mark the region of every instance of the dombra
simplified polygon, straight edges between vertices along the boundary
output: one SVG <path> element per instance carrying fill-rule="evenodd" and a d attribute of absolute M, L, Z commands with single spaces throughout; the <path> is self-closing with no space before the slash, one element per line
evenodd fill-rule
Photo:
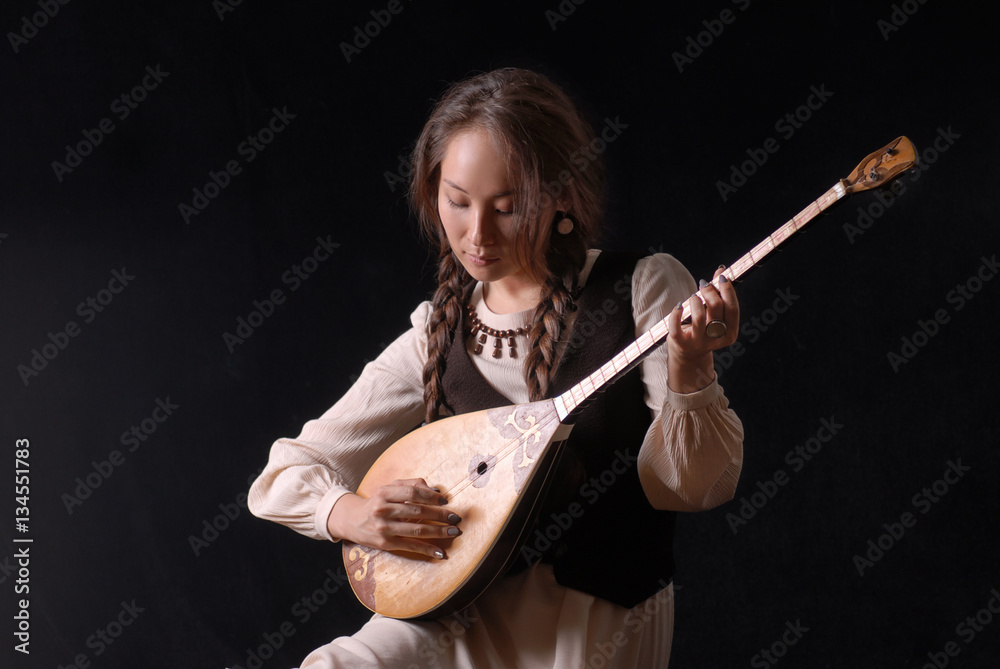
<path fill-rule="evenodd" d="M 378 488 L 397 479 L 422 478 L 448 498 L 449 507 L 463 518 L 463 534 L 457 538 L 434 541 L 450 556 L 443 560 L 408 552 L 379 550 L 344 541 L 342 551 L 351 587 L 361 603 L 374 612 L 393 618 L 435 618 L 466 608 L 512 565 L 527 537 L 576 416 L 596 392 L 628 372 L 668 336 L 665 318 L 570 390 L 552 399 L 475 412 L 441 419 L 408 434 L 388 448 L 373 465 L 357 490 L 362 497 L 370 497 Z M 915 164 L 916 152 L 907 137 L 901 137 L 863 159 L 849 178 L 840 181 L 723 272 L 730 282 L 742 276 L 819 214 L 847 195 L 881 186 Z M 681 322 L 690 320 L 690 309 L 685 304 Z"/>

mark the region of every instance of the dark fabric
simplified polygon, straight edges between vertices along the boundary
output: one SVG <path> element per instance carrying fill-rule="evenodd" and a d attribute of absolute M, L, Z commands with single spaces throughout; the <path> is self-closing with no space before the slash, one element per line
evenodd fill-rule
<path fill-rule="evenodd" d="M 532 532 L 512 570 L 523 569 L 539 559 L 552 563 L 558 583 L 630 608 L 656 593 L 670 581 L 674 573 L 673 542 L 675 513 L 653 509 L 644 495 L 639 480 L 636 459 L 652 417 L 644 401 L 644 390 L 638 370 L 631 372 L 592 398 L 579 414 Z M 602 251 L 577 302 L 578 310 L 568 345 L 555 376 L 549 396 L 555 397 L 601 366 L 635 339 L 631 300 L 631 277 L 639 255 Z M 450 352 L 442 381 L 446 401 L 458 414 L 512 404 L 483 379 L 470 360 L 463 338 L 468 329 L 462 324 Z"/>

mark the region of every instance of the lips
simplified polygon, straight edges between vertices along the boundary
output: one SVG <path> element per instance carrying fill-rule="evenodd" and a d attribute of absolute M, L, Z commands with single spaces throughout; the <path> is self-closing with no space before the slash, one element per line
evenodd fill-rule
<path fill-rule="evenodd" d="M 466 253 L 472 264 L 479 266 L 487 266 L 492 264 L 498 262 L 499 258 L 497 257 L 478 255 L 471 253 Z"/>

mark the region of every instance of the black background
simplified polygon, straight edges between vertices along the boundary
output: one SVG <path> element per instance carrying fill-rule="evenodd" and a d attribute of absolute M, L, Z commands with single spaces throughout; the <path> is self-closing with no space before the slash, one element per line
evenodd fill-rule
<path fill-rule="evenodd" d="M 887 208 L 870 192 L 841 203 L 739 286 L 744 319 L 768 324 L 744 331 L 742 354 L 719 365 L 722 382 L 746 429 L 744 470 L 734 503 L 679 519 L 676 628 L 673 667 L 769 666 L 758 654 L 781 640 L 787 624 L 809 628 L 779 661 L 784 666 L 920 667 L 953 643 L 949 666 L 982 667 L 997 656 L 1000 624 L 985 606 L 1000 603 L 996 532 L 997 412 L 993 405 L 999 280 L 979 281 L 977 273 L 997 253 L 995 65 L 983 10 L 943 2 L 665 3 L 562 2 L 566 20 L 549 23 L 560 3 L 407 3 L 348 63 L 341 48 L 388 3 L 243 2 L 225 13 L 207 1 L 170 3 L 70 2 L 25 41 L 0 45 L 2 151 L 0 273 L 3 484 L 0 488 L 0 638 L 10 667 L 69 667 L 80 653 L 95 667 L 247 667 L 248 655 L 281 645 L 263 667 L 294 666 L 311 649 L 358 627 L 365 613 L 344 588 L 304 621 L 291 611 L 339 565 L 339 549 L 252 517 L 240 503 L 275 437 L 292 435 L 341 396 L 363 365 L 408 326 L 409 311 L 432 290 L 432 269 L 393 175 L 445 83 L 497 66 L 538 68 L 565 85 L 600 130 L 608 117 L 625 125 L 603 154 L 610 170 L 606 247 L 670 251 L 699 278 L 733 260 L 851 171 L 864 156 L 904 133 L 925 159 Z M 15 549 L 30 536 L 30 657 L 14 652 Z M 30 438 L 30 530 L 15 533 L 14 450 L 18 438 Z M 242 170 L 187 222 L 178 207 L 235 158 Z M 725 200 L 717 186 L 770 137 L 780 146 Z M 222 340 L 276 288 L 286 298 L 242 344 Z M 319 237 L 340 245 L 294 292 L 281 276 L 313 252 Z M 115 128 L 69 173 L 52 168 L 106 117 Z M 276 108 L 295 116 L 250 163 L 239 144 L 266 126 Z M 784 458 L 817 434 L 824 418 L 843 426 L 799 472 Z M 148 67 L 169 73 L 124 120 L 111 103 L 141 83 Z M 131 453 L 119 436 L 152 416 L 158 398 L 178 407 Z M 65 499 L 117 449 L 124 461 L 69 513 Z M 80 330 L 35 376 L 19 372 L 71 320 Z M 99 313 L 76 310 L 123 270 L 135 278 Z M 946 319 L 905 364 L 889 360 L 939 309 Z M 0 30 L 18 33 L 40 5 L 20 0 L 3 4 Z M 916 505 L 914 497 L 941 479 L 952 462 L 969 468 L 936 503 Z M 108 647 L 92 641 L 132 600 L 142 611 Z M 733 521 L 746 506 L 780 468 L 789 478 L 743 525 Z M 607 537 L 609 551 L 642 551 L 642 536 Z M 917 521 L 897 540 L 883 534 L 908 511 Z M 885 553 L 860 573 L 857 562 L 881 538 Z M 956 627 L 977 613 L 990 622 L 972 637 Z M 790 134 L 775 123 L 798 111 L 805 120 Z M 783 314 L 772 311 L 780 290 L 797 296 Z M 959 307 L 951 292 L 960 284 L 978 292 Z M 814 87 L 829 94 L 818 109 L 804 108 Z M 863 212 L 874 214 L 867 229 L 849 230 Z M 274 636 L 287 620 L 294 634 Z M 732 23 L 711 23 L 732 10 Z"/>

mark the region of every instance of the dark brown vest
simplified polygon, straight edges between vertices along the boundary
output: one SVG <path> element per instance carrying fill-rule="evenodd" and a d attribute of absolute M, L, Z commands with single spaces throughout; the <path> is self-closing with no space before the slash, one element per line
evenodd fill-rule
<path fill-rule="evenodd" d="M 558 583 L 630 608 L 651 596 L 671 581 L 675 566 L 672 549 L 675 513 L 652 509 L 641 488 L 636 459 L 651 420 L 639 372 L 633 371 L 593 397 L 579 414 L 537 521 L 512 571 L 525 568 L 539 559 L 552 564 Z M 578 309 L 567 348 L 554 377 L 550 396 L 560 395 L 611 358 L 635 339 L 635 325 L 632 317 L 631 278 L 638 255 L 604 252 L 600 254 L 577 302 Z M 481 377 L 469 358 L 463 337 L 468 328 L 462 323 L 450 351 L 443 380 L 445 400 L 458 414 L 512 404 Z"/>

